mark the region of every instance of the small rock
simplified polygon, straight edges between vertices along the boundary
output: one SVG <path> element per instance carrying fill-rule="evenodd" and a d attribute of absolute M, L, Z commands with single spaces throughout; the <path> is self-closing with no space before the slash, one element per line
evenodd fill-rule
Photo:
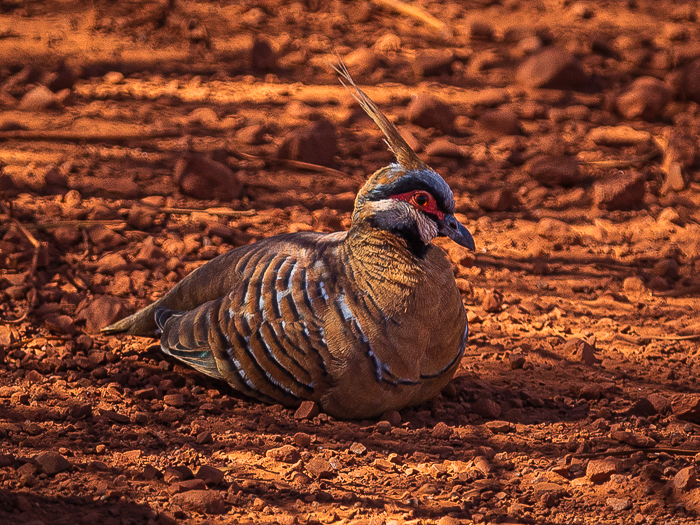
<path fill-rule="evenodd" d="M 505 421 L 489 421 L 483 424 L 492 432 L 496 434 L 502 434 L 514 432 L 516 431 L 516 426 L 509 422 Z"/>
<path fill-rule="evenodd" d="M 395 410 L 391 410 L 382 414 L 379 421 L 385 421 L 389 423 L 393 427 L 398 427 L 401 423 L 402 419 L 400 413 Z"/>
<path fill-rule="evenodd" d="M 564 222 L 556 219 L 549 218 L 545 218 L 540 220 L 537 227 L 537 233 L 538 235 L 551 241 L 566 246 L 576 244 L 580 241 L 580 236 L 571 226 Z"/>
<path fill-rule="evenodd" d="M 315 457 L 308 462 L 305 467 L 308 472 L 315 478 L 324 478 L 332 476 L 332 468 L 329 462 L 324 459 L 319 457 Z"/>
<path fill-rule="evenodd" d="M 100 273 L 112 275 L 127 268 L 127 262 L 121 254 L 117 253 L 111 253 L 104 256 L 97 261 L 97 271 Z"/>
<path fill-rule="evenodd" d="M 499 136 L 505 135 L 506 136 L 521 134 L 522 130 L 519 119 L 515 113 L 508 109 L 495 109 L 485 111 L 481 116 L 479 122 L 480 126 L 485 132 Z"/>
<path fill-rule="evenodd" d="M 271 449 L 266 452 L 266 457 L 282 462 L 287 463 L 295 463 L 300 460 L 300 455 L 299 450 L 295 447 L 291 445 L 283 445 L 282 447 Z"/>
<path fill-rule="evenodd" d="M 300 404 L 294 415 L 294 419 L 299 420 L 304 420 L 313 418 L 319 414 L 319 407 L 315 402 L 311 401 L 305 401 Z"/>
<path fill-rule="evenodd" d="M 300 447 L 304 448 L 308 448 L 311 444 L 311 437 L 309 434 L 302 432 L 297 432 L 293 437 L 294 442 Z"/>
<path fill-rule="evenodd" d="M 387 434 L 392 431 L 392 426 L 390 422 L 386 421 L 378 421 L 376 425 L 375 426 L 376 430 L 381 434 Z"/>
<path fill-rule="evenodd" d="M 297 129 L 285 136 L 278 149 L 277 154 L 279 158 L 290 159 L 325 166 L 332 166 L 338 147 L 336 126 L 326 119 L 322 119 L 309 126 Z"/>
<path fill-rule="evenodd" d="M 366 453 L 367 449 L 362 443 L 356 442 L 350 446 L 349 451 L 354 454 L 358 455 L 362 455 Z"/>
<path fill-rule="evenodd" d="M 657 223 L 660 225 L 665 225 L 674 224 L 679 225 L 683 222 L 680 216 L 674 208 L 668 207 L 663 209 L 657 218 Z"/>
<path fill-rule="evenodd" d="M 429 156 L 434 157 L 459 158 L 469 158 L 469 152 L 467 148 L 456 144 L 445 138 L 438 138 L 430 143 L 425 149 L 425 153 Z"/>
<path fill-rule="evenodd" d="M 39 85 L 29 90 L 21 99 L 18 105 L 18 109 L 25 111 L 41 111 L 53 107 L 58 104 L 60 99 L 49 89 L 43 85 Z"/>
<path fill-rule="evenodd" d="M 601 126 L 590 130 L 587 136 L 588 139 L 599 145 L 615 147 L 629 146 L 649 143 L 652 137 L 650 133 L 645 131 L 639 131 L 627 126 Z"/>
<path fill-rule="evenodd" d="M 671 411 L 671 402 L 668 398 L 661 394 L 655 393 L 647 395 L 646 399 L 652 404 L 658 414 L 665 414 Z"/>
<path fill-rule="evenodd" d="M 501 414 L 501 408 L 499 404 L 492 400 L 487 398 L 479 398 L 472 406 L 472 412 L 483 417 L 487 419 L 498 419 Z"/>
<path fill-rule="evenodd" d="M 179 393 L 169 394 L 163 396 L 163 402 L 167 405 L 175 407 L 181 407 L 185 405 L 185 400 L 183 394 Z"/>
<path fill-rule="evenodd" d="M 63 471 L 71 468 L 72 464 L 62 455 L 56 452 L 43 452 L 34 458 L 34 461 L 39 471 L 51 476 Z"/>
<path fill-rule="evenodd" d="M 588 83 L 588 78 L 575 56 L 564 49 L 550 47 L 544 49 L 525 60 L 518 69 L 516 75 L 517 82 L 527 87 L 536 88 L 567 89 L 580 89 Z"/>
<path fill-rule="evenodd" d="M 207 465 L 201 465 L 197 470 L 195 476 L 198 479 L 202 480 L 209 486 L 214 486 L 220 484 L 224 479 L 225 473 L 221 470 L 217 468 Z"/>
<path fill-rule="evenodd" d="M 471 39 L 478 40 L 483 40 L 490 41 L 494 39 L 495 32 L 492 25 L 487 22 L 478 20 L 471 21 L 469 28 L 469 35 Z"/>
<path fill-rule="evenodd" d="M 624 443 L 636 448 L 648 448 L 656 446 L 657 442 L 653 439 L 645 435 L 633 432 L 617 430 L 611 432 L 611 438 L 622 443 Z"/>
<path fill-rule="evenodd" d="M 647 293 L 647 289 L 643 280 L 637 276 L 626 278 L 623 282 L 623 289 L 627 297 L 631 302 L 635 302 L 642 298 Z"/>
<path fill-rule="evenodd" d="M 491 190 L 487 191 L 480 195 L 478 202 L 480 207 L 486 211 L 507 211 L 512 209 L 518 202 L 514 193 L 508 188 L 496 188 Z"/>
<path fill-rule="evenodd" d="M 90 241 L 102 250 L 107 250 L 112 249 L 121 244 L 126 242 L 125 238 L 104 225 L 99 224 L 89 228 L 87 231 Z"/>
<path fill-rule="evenodd" d="M 197 154 L 188 154 L 177 161 L 174 171 L 174 179 L 182 193 L 200 199 L 212 199 L 229 200 L 238 199 L 241 195 L 243 187 L 234 172 L 226 165 Z"/>
<path fill-rule="evenodd" d="M 228 511 L 228 506 L 218 491 L 208 490 L 195 490 L 176 494 L 172 497 L 171 502 L 176 505 L 179 505 L 183 510 L 197 512 L 202 514 L 219 515 L 224 514 Z"/>
<path fill-rule="evenodd" d="M 93 196 L 101 198 L 128 199 L 133 199 L 138 198 L 141 194 L 141 190 L 136 182 L 128 178 L 123 177 L 113 178 L 84 177 L 76 181 L 75 187 L 80 190 L 83 195 Z"/>
<path fill-rule="evenodd" d="M 526 362 L 526 358 L 521 354 L 511 354 L 509 357 L 510 369 L 514 370 L 523 368 Z"/>
<path fill-rule="evenodd" d="M 672 482 L 675 490 L 685 492 L 696 487 L 697 483 L 697 470 L 693 467 L 685 467 L 676 473 Z"/>
<path fill-rule="evenodd" d="M 450 49 L 426 49 L 416 52 L 415 56 L 412 63 L 412 68 L 417 75 L 424 77 L 429 76 L 433 76 L 452 73 L 452 64 L 454 60 L 454 54 Z"/>
<path fill-rule="evenodd" d="M 187 122 L 192 123 L 198 124 L 206 126 L 210 126 L 214 125 L 219 121 L 219 117 L 213 109 L 208 107 L 203 107 L 201 108 L 196 108 L 185 117 Z"/>
<path fill-rule="evenodd" d="M 374 50 L 363 47 L 354 50 L 345 56 L 343 60 L 348 69 L 353 76 L 364 75 L 368 75 L 375 71 L 379 64 L 379 60 L 375 54 Z"/>
<path fill-rule="evenodd" d="M 374 50 L 379 53 L 384 54 L 400 51 L 402 42 L 400 37 L 393 33 L 388 33 L 379 37 L 375 42 L 374 46 Z"/>
<path fill-rule="evenodd" d="M 69 226 L 60 226 L 53 231 L 53 236 L 56 242 L 59 246 L 64 247 L 72 246 L 78 243 L 82 238 L 82 236 L 79 229 L 75 227 Z"/>
<path fill-rule="evenodd" d="M 420 93 L 410 102 L 407 108 L 408 118 L 410 122 L 424 128 L 436 128 L 444 133 L 448 133 L 452 130 L 455 118 L 455 114 L 451 106 L 439 99 L 430 95 L 424 93 Z"/>
<path fill-rule="evenodd" d="M 671 412 L 679 419 L 690 422 L 700 424 L 700 395 L 696 394 L 681 394 L 674 398 L 671 403 Z"/>
<path fill-rule="evenodd" d="M 587 342 L 579 338 L 570 338 L 565 344 L 562 351 L 567 355 L 571 356 L 574 359 L 582 362 L 589 366 L 602 362 L 596 356 L 594 347 Z"/>
<path fill-rule="evenodd" d="M 137 230 L 146 231 L 152 227 L 155 221 L 158 211 L 156 207 L 143 203 L 137 202 L 130 208 L 127 220 L 127 224 L 137 229 Z"/>
<path fill-rule="evenodd" d="M 621 174 L 603 181 L 597 182 L 594 186 L 594 205 L 599 208 L 610 210 L 628 210 L 640 208 L 643 204 L 646 191 L 645 178 L 643 174 L 634 172 L 629 174 Z"/>
<path fill-rule="evenodd" d="M 206 483 L 200 479 L 190 479 L 192 480 L 180 481 L 175 483 L 170 486 L 168 490 L 171 494 L 175 494 L 180 493 L 197 490 L 203 491 L 207 489 Z"/>
<path fill-rule="evenodd" d="M 682 79 L 680 89 L 681 94 L 687 99 L 695 102 L 700 103 L 700 58 L 687 65 L 682 74 Z"/>
<path fill-rule="evenodd" d="M 586 476 L 591 482 L 596 483 L 608 481 L 613 474 L 617 473 L 618 469 L 617 464 L 614 460 L 608 459 L 601 459 L 597 460 L 593 460 L 589 461 L 586 471 Z"/>
<path fill-rule="evenodd" d="M 253 125 L 246 126 L 239 130 L 235 135 L 235 139 L 245 144 L 254 145 L 263 144 L 265 135 L 267 132 L 267 128 L 262 124 L 251 124 Z"/>
<path fill-rule="evenodd" d="M 62 334 L 73 335 L 76 330 L 73 320 L 69 315 L 50 315 L 44 319 L 44 325 L 51 331 L 55 333 Z"/>
<path fill-rule="evenodd" d="M 529 174 L 537 181 L 546 186 L 570 186 L 582 181 L 581 180 L 580 164 L 572 157 L 568 156 L 549 156 L 547 157 L 539 157 L 529 163 L 526 169 Z"/>
<path fill-rule="evenodd" d="M 616 103 L 618 112 L 625 118 L 630 119 L 641 118 L 647 120 L 652 120 L 660 116 L 666 105 L 671 101 L 672 95 L 671 89 L 663 82 L 653 77 L 638 77 L 625 92 L 618 97 Z"/>
<path fill-rule="evenodd" d="M 445 423 L 441 421 L 433 428 L 431 432 L 431 436 L 436 439 L 448 439 L 453 433 L 453 428 L 449 426 Z"/>
<path fill-rule="evenodd" d="M 103 81 L 108 84 L 118 85 L 124 83 L 124 76 L 121 72 L 117 71 L 112 71 L 107 73 L 103 77 Z"/>
<path fill-rule="evenodd" d="M 626 498 L 617 498 L 611 497 L 606 499 L 606 504 L 611 507 L 614 512 L 620 512 L 625 511 L 630 509 L 632 505 L 630 499 Z"/>
<path fill-rule="evenodd" d="M 76 320 L 85 320 L 86 324 L 86 330 L 90 333 L 99 333 L 100 329 L 105 327 L 126 316 L 127 312 L 121 299 L 113 296 L 104 295 L 98 297 L 76 315 Z"/>

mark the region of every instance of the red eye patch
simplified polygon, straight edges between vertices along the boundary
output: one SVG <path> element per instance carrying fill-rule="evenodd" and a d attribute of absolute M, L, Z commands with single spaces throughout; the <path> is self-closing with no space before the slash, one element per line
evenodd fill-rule
<path fill-rule="evenodd" d="M 435 200 L 431 194 L 422 190 L 416 190 L 402 194 L 392 195 L 391 198 L 407 202 L 419 210 L 435 215 L 439 220 L 443 220 L 445 216 L 445 213 L 439 210 Z"/>

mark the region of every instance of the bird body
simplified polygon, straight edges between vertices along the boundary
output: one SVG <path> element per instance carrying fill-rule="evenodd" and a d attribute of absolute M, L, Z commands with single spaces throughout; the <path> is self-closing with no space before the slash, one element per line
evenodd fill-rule
<path fill-rule="evenodd" d="M 399 163 L 384 167 L 370 177 L 358 194 L 349 231 L 326 234 L 308 232 L 276 236 L 227 252 L 192 272 L 158 301 L 104 330 L 108 333 L 122 332 L 153 337 L 159 332 L 163 351 L 210 376 L 227 381 L 235 389 L 261 401 L 296 406 L 305 400 L 315 400 L 326 413 L 341 418 L 364 418 L 424 402 L 434 396 L 454 375 L 465 347 L 468 333 L 466 315 L 451 267 L 443 251 L 430 243 L 436 236 L 445 235 L 473 250 L 471 234 L 452 215 L 454 204 L 451 191 L 442 178 L 417 158 L 395 129 L 345 72 L 343 76 L 355 87 L 361 104 L 386 133 L 392 150 L 400 150 Z"/>

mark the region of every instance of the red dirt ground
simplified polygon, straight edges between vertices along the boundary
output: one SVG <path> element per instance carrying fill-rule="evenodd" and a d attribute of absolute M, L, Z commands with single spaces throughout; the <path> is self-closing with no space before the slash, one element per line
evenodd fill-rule
<path fill-rule="evenodd" d="M 372 2 L 258 0 L 207 2 L 76 2 L 3 0 L 0 4 L 0 186 L 3 205 L 0 228 L 0 317 L 0 347 L 0 524 L 274 523 L 287 524 L 493 523 L 664 524 L 696 523 L 700 508 L 699 265 L 700 247 L 700 31 L 697 2 L 523 0 L 421 1 L 416 4 L 446 24 L 446 32 Z M 392 160 L 381 137 L 328 66 L 336 54 L 344 58 L 357 80 L 455 191 L 458 216 L 472 230 L 478 246 L 474 257 L 446 244 L 468 310 L 472 335 L 456 378 L 433 402 L 374 420 L 345 422 L 249 401 L 223 385 L 165 358 L 152 340 L 97 335 L 99 327 L 152 301 L 197 266 L 231 248 L 286 231 L 347 229 L 354 195 L 366 176 Z M 527 63 L 543 46 L 556 48 L 567 69 L 557 76 L 547 69 L 555 62 Z M 416 116 L 416 94 L 431 95 L 427 117 Z"/>

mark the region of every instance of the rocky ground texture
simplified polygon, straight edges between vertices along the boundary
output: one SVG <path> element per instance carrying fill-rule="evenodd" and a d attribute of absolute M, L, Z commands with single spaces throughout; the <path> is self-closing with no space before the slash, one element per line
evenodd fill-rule
<path fill-rule="evenodd" d="M 92 2 L 80 8 L 70 1 L 0 1 L 0 318 L 0 523 L 33 525 L 223 523 L 334 524 L 452 524 L 465 523 L 667 524 L 698 523 L 700 455 L 700 277 L 700 6 L 694 1 L 604 0 L 415 1 L 420 16 L 394 12 L 381 1 L 286 1 Z M 250 402 L 223 385 L 165 358 L 151 340 L 99 336 L 99 328 L 155 299 L 190 271 L 226 250 L 281 232 L 347 229 L 355 193 L 367 175 L 392 160 L 382 139 L 327 64 L 340 57 L 426 161 L 443 175 L 455 191 L 457 214 L 475 235 L 476 255 L 445 243 L 469 312 L 471 335 L 461 367 L 442 395 L 427 404 L 367 421 L 339 422 L 306 404 L 297 411 Z"/>

